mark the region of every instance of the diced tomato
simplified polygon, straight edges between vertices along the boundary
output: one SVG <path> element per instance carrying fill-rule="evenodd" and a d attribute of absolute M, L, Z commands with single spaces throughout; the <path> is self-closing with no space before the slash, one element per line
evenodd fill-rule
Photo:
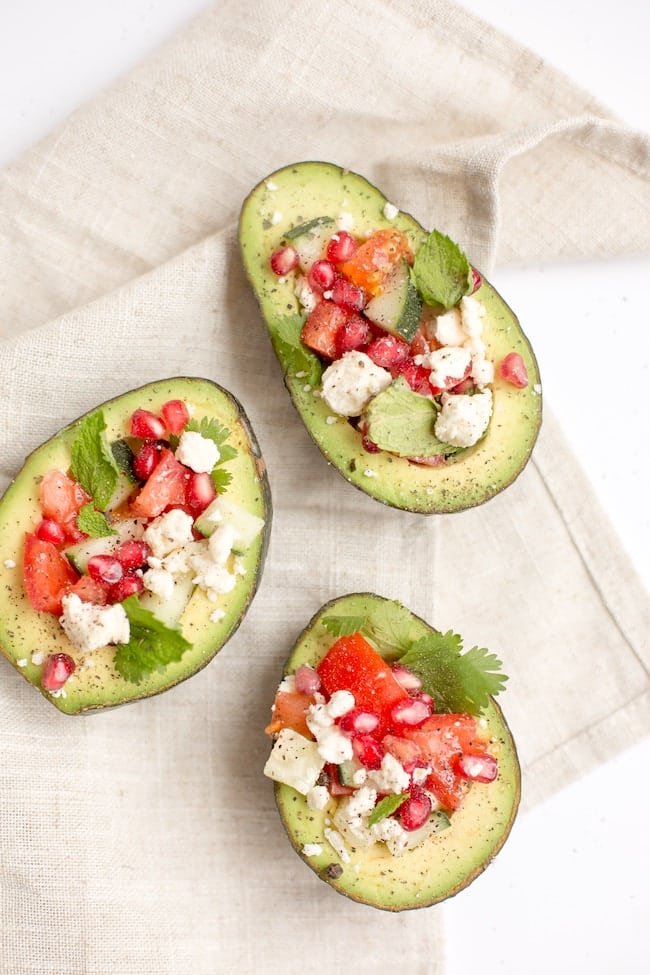
<path fill-rule="evenodd" d="M 337 690 L 349 690 L 354 696 L 357 707 L 379 715 L 380 721 L 374 736 L 380 739 L 388 729 L 390 709 L 398 701 L 408 696 L 394 676 L 390 666 L 359 632 L 340 638 L 330 648 L 317 667 L 323 689 L 329 697 Z"/>
<path fill-rule="evenodd" d="M 183 506 L 185 502 L 186 488 L 190 477 L 191 471 L 177 460 L 171 450 L 164 448 L 161 454 L 161 458 L 149 478 L 131 503 L 130 512 L 132 517 L 144 517 L 151 518 L 156 517 L 171 506 Z"/>
<path fill-rule="evenodd" d="M 36 611 L 52 613 L 58 615 L 62 612 L 62 597 L 72 584 L 77 581 L 78 575 L 65 557 L 52 542 L 38 538 L 35 534 L 27 533 L 25 539 L 23 567 L 26 592 L 32 606 Z"/>
<path fill-rule="evenodd" d="M 170 434 L 180 435 L 190 418 L 189 410 L 184 401 L 177 399 L 168 401 L 161 407 L 161 416 Z"/>
<path fill-rule="evenodd" d="M 386 751 L 399 761 L 402 766 L 411 773 L 421 759 L 420 751 L 415 742 L 393 734 L 388 734 L 384 736 L 382 743 Z"/>
<path fill-rule="evenodd" d="M 321 300 L 310 314 L 302 328 L 301 337 L 303 343 L 325 358 L 332 359 L 336 358 L 337 354 L 336 336 L 338 331 L 347 321 L 350 314 L 348 310 L 327 300 Z"/>
<path fill-rule="evenodd" d="M 342 356 L 345 352 L 360 349 L 365 345 L 368 340 L 370 333 L 369 323 L 362 315 L 356 314 L 351 314 L 345 322 L 337 330 L 335 339 L 336 353 L 338 357 Z"/>
<path fill-rule="evenodd" d="M 306 723 L 306 715 L 309 705 L 315 702 L 313 696 L 294 692 L 277 690 L 272 712 L 272 720 L 265 730 L 267 735 L 274 735 L 284 728 L 290 728 L 308 738 L 314 738 Z"/>
<path fill-rule="evenodd" d="M 324 769 L 329 779 L 329 783 L 328 787 L 329 791 L 332 796 L 339 796 L 350 795 L 355 791 L 354 787 L 345 786 L 340 783 L 339 769 L 336 764 L 327 764 Z"/>
<path fill-rule="evenodd" d="M 396 228 L 376 231 L 359 247 L 350 260 L 341 265 L 341 272 L 354 284 L 364 289 L 367 294 L 375 295 L 381 292 L 383 282 L 399 261 L 403 258 L 412 263 L 413 257 L 408 237 Z"/>
<path fill-rule="evenodd" d="M 404 731 L 403 736 L 419 742 L 421 747 L 427 748 L 422 743 L 429 740 L 429 750 L 433 753 L 439 750 L 436 740 L 454 740 L 460 751 L 467 752 L 485 744 L 479 733 L 475 716 L 467 714 L 441 713 L 432 715 L 421 725 L 412 731 Z"/>
<path fill-rule="evenodd" d="M 417 745 L 422 760 L 430 767 L 431 771 L 426 781 L 426 787 L 431 790 L 445 807 L 451 810 L 459 808 L 468 789 L 467 779 L 459 774 L 456 765 L 463 754 L 468 752 L 482 744 L 477 728 L 476 720 L 473 716 L 464 714 L 434 714 L 416 729 L 405 728 L 402 732 L 402 736 Z"/>
<path fill-rule="evenodd" d="M 45 519 L 51 519 L 60 525 L 69 539 L 76 540 L 81 534 L 76 526 L 76 518 L 80 509 L 91 500 L 89 496 L 79 484 L 66 475 L 62 470 L 52 469 L 45 474 L 40 482 L 39 495 L 40 505 Z"/>
<path fill-rule="evenodd" d="M 410 354 L 413 358 L 418 355 L 423 355 L 428 354 L 431 350 L 431 345 L 421 326 L 420 327 L 411 341 L 410 346 Z"/>
<path fill-rule="evenodd" d="M 107 587 L 96 581 L 88 575 L 82 575 L 70 588 L 67 592 L 76 594 L 82 601 L 92 603 L 96 605 L 105 605 L 108 601 Z"/>
<path fill-rule="evenodd" d="M 429 377 L 431 372 L 424 367 L 416 364 L 413 359 L 409 358 L 395 366 L 391 371 L 394 378 L 401 375 L 405 378 L 412 390 L 422 395 L 429 396 L 435 395 L 442 390 L 431 385 Z"/>

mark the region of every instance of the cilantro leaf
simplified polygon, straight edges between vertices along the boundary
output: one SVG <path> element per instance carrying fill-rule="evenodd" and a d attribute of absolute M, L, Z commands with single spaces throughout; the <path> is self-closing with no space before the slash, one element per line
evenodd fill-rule
<path fill-rule="evenodd" d="M 197 432 L 205 438 L 213 441 L 219 450 L 219 457 L 211 474 L 212 479 L 218 493 L 224 493 L 232 480 L 232 475 L 229 471 L 222 469 L 222 465 L 234 459 L 238 453 L 237 448 L 226 442 L 231 432 L 214 418 L 202 417 L 200 421 L 191 419 L 185 426 L 185 430 Z"/>
<path fill-rule="evenodd" d="M 213 469 L 211 476 L 213 482 L 218 493 L 224 493 L 231 482 L 233 477 L 231 472 L 218 466 Z"/>
<path fill-rule="evenodd" d="M 302 315 L 284 316 L 276 322 L 273 335 L 273 341 L 276 352 L 283 365 L 285 373 L 301 374 L 304 383 L 313 387 L 319 384 L 322 372 L 322 368 L 319 358 L 302 344 L 301 337 L 301 331 L 306 317 Z"/>
<path fill-rule="evenodd" d="M 417 288 L 425 303 L 432 305 L 442 305 L 446 310 L 456 305 L 462 297 L 470 293 L 473 287 L 471 266 L 466 255 L 449 237 L 434 229 L 416 254 L 413 269 L 413 274 Z"/>
<path fill-rule="evenodd" d="M 406 800 L 409 796 L 408 792 L 398 794 L 390 794 L 381 799 L 374 808 L 368 820 L 368 826 L 371 826 L 394 813 Z"/>
<path fill-rule="evenodd" d="M 496 655 L 483 648 L 474 647 L 466 652 L 462 653 L 462 638 L 450 631 L 444 634 L 433 632 L 417 640 L 401 658 L 400 662 L 421 678 L 424 690 L 434 698 L 436 713 L 467 713 L 478 715 L 487 707 L 490 697 L 495 696 L 502 690 L 507 677 L 500 672 L 502 664 Z"/>
<path fill-rule="evenodd" d="M 82 506 L 77 516 L 76 524 L 80 531 L 91 537 L 105 537 L 118 534 L 108 523 L 104 514 L 96 510 L 91 503 Z"/>
<path fill-rule="evenodd" d="M 400 602 L 387 600 L 372 606 L 372 615 L 327 616 L 320 621 L 330 633 L 337 638 L 350 635 L 355 632 L 361 632 L 375 647 L 385 660 L 395 659 L 408 650 L 412 643 L 410 632 L 413 621 L 412 614 Z"/>
<path fill-rule="evenodd" d="M 351 635 L 356 632 L 363 630 L 367 622 L 367 616 L 327 616 L 322 618 L 321 623 L 331 634 L 337 638 Z"/>
<path fill-rule="evenodd" d="M 71 470 L 73 476 L 93 499 L 96 508 L 102 511 L 106 508 L 116 487 L 119 476 L 119 468 L 105 434 L 106 426 L 102 410 L 98 410 L 83 418 L 71 448 Z"/>
<path fill-rule="evenodd" d="M 413 391 L 404 377 L 399 377 L 389 386 L 370 400 L 364 415 L 367 425 L 367 435 L 377 446 L 394 454 L 407 457 L 426 457 L 436 455 L 452 455 L 463 449 L 443 442 L 435 435 L 434 426 L 438 411 L 434 401 Z"/>
<path fill-rule="evenodd" d="M 130 638 L 128 643 L 119 645 L 114 655 L 114 665 L 119 674 L 127 681 L 138 684 L 147 676 L 156 670 L 162 671 L 171 663 L 179 661 L 191 645 L 182 635 L 178 629 L 167 627 L 156 618 L 154 614 L 141 605 L 136 595 L 128 597 L 122 603 L 130 622 Z"/>

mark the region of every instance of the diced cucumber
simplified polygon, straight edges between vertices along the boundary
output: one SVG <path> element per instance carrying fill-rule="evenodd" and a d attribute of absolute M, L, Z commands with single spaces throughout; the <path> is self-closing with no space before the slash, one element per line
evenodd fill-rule
<path fill-rule="evenodd" d="M 73 545 L 64 550 L 65 555 L 79 574 L 86 574 L 89 559 L 93 556 L 102 554 L 110 554 L 124 541 L 142 538 L 142 526 L 136 519 L 128 519 L 117 522 L 112 526 L 116 534 L 95 538 L 91 537 Z"/>
<path fill-rule="evenodd" d="M 152 592 L 146 590 L 140 594 L 139 599 L 141 605 L 153 613 L 159 621 L 167 626 L 172 627 L 178 623 L 194 591 L 194 585 L 193 581 L 194 573 L 189 572 L 174 576 L 174 589 L 172 595 L 168 598 L 164 598 Z"/>
<path fill-rule="evenodd" d="M 222 495 L 218 495 L 195 521 L 194 527 L 205 537 L 210 537 L 220 524 L 227 523 L 238 533 L 233 545 L 233 551 L 237 554 L 241 554 L 247 550 L 263 529 L 264 523 L 263 519 L 249 512 L 230 501 Z"/>
<path fill-rule="evenodd" d="M 440 810 L 435 810 L 431 815 L 428 821 L 418 829 L 411 831 L 407 833 L 406 849 L 414 849 L 426 840 L 430 836 L 436 833 L 442 832 L 451 826 L 450 818 Z"/>
<path fill-rule="evenodd" d="M 316 783 L 325 763 L 318 751 L 317 743 L 308 739 L 289 728 L 283 728 L 278 735 L 263 771 L 265 775 L 273 780 L 289 786 L 305 796 Z"/>
<path fill-rule="evenodd" d="M 137 486 L 137 482 L 132 479 L 129 474 L 125 472 L 121 472 L 116 486 L 106 507 L 106 513 L 108 514 L 123 505 L 133 493 Z"/>
<path fill-rule="evenodd" d="M 384 284 L 382 292 L 371 299 L 364 308 L 364 316 L 389 333 L 402 338 L 410 343 L 418 330 L 422 308 L 422 303 L 411 278 L 409 265 L 402 260 Z"/>
<path fill-rule="evenodd" d="M 354 782 L 354 774 L 364 767 L 355 758 L 347 760 L 338 765 L 338 777 L 341 785 L 347 787 L 353 787 L 358 786 L 358 782 Z"/>
<path fill-rule="evenodd" d="M 323 257 L 327 245 L 336 229 L 334 219 L 328 216 L 321 216 L 290 229 L 285 235 L 285 239 L 289 240 L 298 253 L 300 269 L 304 272 L 308 271 L 314 261 Z"/>

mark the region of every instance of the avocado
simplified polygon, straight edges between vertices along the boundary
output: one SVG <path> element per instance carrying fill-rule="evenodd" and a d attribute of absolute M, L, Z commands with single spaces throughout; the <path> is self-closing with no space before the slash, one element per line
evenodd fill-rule
<path fill-rule="evenodd" d="M 294 231 L 317 227 L 320 234 L 344 215 L 351 223 L 351 232 L 360 238 L 378 229 L 396 228 L 406 233 L 415 256 L 429 236 L 411 215 L 398 211 L 395 216 L 384 194 L 361 176 L 326 162 L 308 161 L 284 167 L 266 177 L 250 192 L 242 207 L 239 226 L 240 247 L 245 270 L 257 300 L 283 373 L 285 385 L 308 431 L 328 461 L 351 484 L 377 500 L 392 507 L 422 513 L 454 512 L 484 503 L 514 481 L 530 457 L 541 424 L 542 401 L 538 367 L 532 350 L 513 312 L 484 278 L 476 296 L 486 309 L 483 337 L 487 347 L 486 355 L 497 366 L 511 351 L 521 354 L 530 379 L 526 388 L 515 388 L 497 373 L 493 385 L 493 412 L 486 434 L 475 445 L 459 451 L 453 448 L 440 466 L 419 464 L 385 450 L 370 454 L 364 449 L 361 431 L 344 417 L 336 417 L 317 393 L 324 363 L 299 340 L 305 317 L 295 293 L 292 274 L 279 278 L 270 268 L 270 256 L 285 243 L 295 244 Z M 398 334 L 411 334 L 405 323 L 393 329 Z"/>
<path fill-rule="evenodd" d="M 0 563 L 0 650 L 28 682 L 38 689 L 60 711 L 70 714 L 111 707 L 159 694 L 195 674 L 210 661 L 239 627 L 259 584 L 271 530 L 272 504 L 264 462 L 256 438 L 241 404 L 228 391 L 207 379 L 178 377 L 153 382 L 108 401 L 71 423 L 31 454 L 0 501 L 0 536 L 3 542 Z M 32 533 L 40 520 L 39 485 L 44 475 L 55 468 L 66 472 L 71 468 L 72 448 L 83 423 L 102 414 L 107 442 L 117 443 L 124 437 L 129 418 L 138 408 L 158 413 L 165 402 L 181 400 L 188 405 L 193 422 L 216 421 L 227 434 L 228 460 L 219 470 L 226 470 L 224 494 L 230 505 L 255 517 L 261 528 L 243 553 L 236 556 L 242 569 L 234 589 L 212 603 L 204 590 L 194 588 L 176 624 L 188 644 L 181 658 L 143 676 L 138 682 L 126 679 L 115 667 L 115 646 L 104 647 L 85 655 L 75 649 L 53 613 L 33 610 L 23 582 L 23 552 L 26 533 Z M 65 694 L 52 694 L 42 688 L 43 658 L 60 653 L 71 655 L 76 664 L 75 672 L 65 685 Z M 142 593 L 143 606 L 152 593 Z M 121 478 L 115 490 L 123 492 Z M 216 607 L 222 612 L 213 616 Z M 100 540 L 91 538 L 90 545 Z"/>
<path fill-rule="evenodd" d="M 280 816 L 293 848 L 318 877 L 349 898 L 386 911 L 396 912 L 429 906 L 456 894 L 474 880 L 488 865 L 507 839 L 517 812 L 520 795 L 520 771 L 515 744 L 499 706 L 492 697 L 481 713 L 481 735 L 496 742 L 499 772 L 496 779 L 488 784 L 473 783 L 460 808 L 446 817 L 442 811 L 435 814 L 429 825 L 429 834 L 422 843 L 395 857 L 380 843 L 368 848 L 351 848 L 349 862 L 342 862 L 325 838 L 327 824 L 336 823 L 336 799 L 331 798 L 323 810 L 309 809 L 305 796 L 288 785 L 274 782 L 275 797 Z M 315 667 L 335 641 L 331 628 L 322 623 L 328 617 L 365 619 L 371 622 L 392 619 L 394 643 L 404 645 L 436 631 L 429 624 L 406 609 L 402 604 L 371 593 L 353 593 L 332 600 L 318 611 L 298 638 L 285 666 L 284 676 L 292 674 L 303 664 Z"/>

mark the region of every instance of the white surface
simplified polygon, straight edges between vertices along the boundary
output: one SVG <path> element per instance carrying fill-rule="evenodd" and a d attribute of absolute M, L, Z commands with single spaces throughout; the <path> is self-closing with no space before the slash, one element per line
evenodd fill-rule
<path fill-rule="evenodd" d="M 587 967 L 591 975 L 630 974 L 647 972 L 647 922 L 650 912 L 646 867 L 650 864 L 649 796 L 650 741 L 645 741 L 520 819 L 508 843 L 487 873 L 445 907 L 449 930 L 449 974 L 464 975 L 481 966 L 482 974 L 567 972 Z M 491 280 L 517 311 L 540 360 L 547 401 L 561 420 L 577 455 L 646 584 L 650 584 L 650 532 L 646 502 L 648 398 L 650 362 L 647 286 L 650 279 L 650 256 L 596 263 L 497 270 Z M 97 4 L 81 0 L 24 0 L 19 4 L 4 4 L 0 49 L 0 102 L 1 108 L 0 165 L 5 165 L 82 103 L 90 99 L 146 55 L 207 4 L 202 0 L 123 0 Z M 573 0 L 546 0 L 531 4 L 515 0 L 464 0 L 464 6 L 530 47 L 575 80 L 631 126 L 650 130 L 647 39 L 650 35 L 650 6 L 646 0 Z M 560 331 L 548 295 L 572 327 Z"/>

